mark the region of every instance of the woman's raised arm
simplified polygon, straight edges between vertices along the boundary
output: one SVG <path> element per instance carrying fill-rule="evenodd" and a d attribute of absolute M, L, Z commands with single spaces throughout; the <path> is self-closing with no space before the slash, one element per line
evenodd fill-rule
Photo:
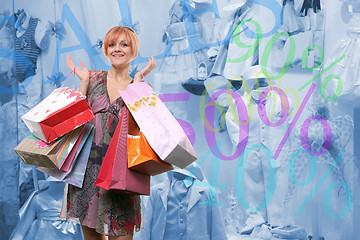
<path fill-rule="evenodd" d="M 89 79 L 90 75 L 83 62 L 81 60 L 80 63 L 81 69 L 75 66 L 70 55 L 68 55 L 67 58 L 67 64 L 70 69 L 75 72 L 76 76 L 80 79 L 80 83 L 78 91 L 85 95 L 87 94 L 87 91 L 89 83 Z"/>

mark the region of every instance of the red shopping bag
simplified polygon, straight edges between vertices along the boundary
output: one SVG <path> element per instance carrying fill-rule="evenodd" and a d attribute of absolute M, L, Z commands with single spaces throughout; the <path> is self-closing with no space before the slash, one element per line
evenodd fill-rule
<path fill-rule="evenodd" d="M 137 172 L 128 168 L 127 144 L 128 128 L 127 120 L 128 118 L 128 110 L 125 108 L 121 115 L 118 126 L 117 126 L 103 161 L 97 178 L 95 184 L 97 186 L 109 190 L 115 191 L 123 194 L 127 194 L 150 195 L 150 175 Z"/>
<path fill-rule="evenodd" d="M 87 102 L 86 97 L 76 90 L 67 87 L 65 88 L 60 88 L 56 89 L 47 97 L 23 116 L 22 119 L 34 136 L 48 143 L 64 135 L 74 129 L 89 121 L 95 117 L 89 108 Z"/>
<path fill-rule="evenodd" d="M 25 164 L 58 169 L 64 171 L 68 171 L 75 156 L 77 150 L 85 132 L 85 126 L 83 125 L 48 144 L 34 136 L 32 134 L 27 137 L 19 144 L 13 149 L 16 153 Z"/>

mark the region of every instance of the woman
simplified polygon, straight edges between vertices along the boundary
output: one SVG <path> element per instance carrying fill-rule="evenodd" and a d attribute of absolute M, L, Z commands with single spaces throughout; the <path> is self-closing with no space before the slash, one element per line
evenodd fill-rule
<path fill-rule="evenodd" d="M 87 96 L 95 117 L 92 123 L 96 126 L 95 135 L 86 171 L 83 187 L 78 188 L 69 184 L 64 211 L 68 218 L 76 218 L 80 221 L 85 240 L 92 239 L 107 239 L 132 239 L 134 230 L 140 230 L 141 218 L 141 204 L 139 195 L 131 196 L 127 196 L 104 190 L 95 186 L 94 184 L 99 172 L 104 157 L 117 125 L 122 123 L 120 120 L 123 113 L 130 117 L 118 90 L 125 90 L 129 84 L 140 81 L 155 68 L 156 64 L 153 56 L 149 60 L 149 64 L 143 69 L 135 75 L 133 80 L 129 74 L 129 69 L 131 61 L 136 58 L 139 46 L 139 42 L 135 33 L 131 28 L 121 26 L 117 26 L 109 30 L 103 41 L 103 50 L 105 55 L 111 63 L 111 69 L 108 71 L 88 71 L 81 61 L 80 64 L 82 69 L 75 67 L 70 56 L 68 56 L 67 63 L 70 69 L 75 71 L 80 80 L 79 91 Z"/>

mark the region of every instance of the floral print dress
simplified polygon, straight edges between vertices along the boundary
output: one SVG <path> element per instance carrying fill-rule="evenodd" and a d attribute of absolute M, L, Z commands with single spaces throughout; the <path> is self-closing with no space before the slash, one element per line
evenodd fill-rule
<path fill-rule="evenodd" d="M 121 96 L 111 104 L 107 90 L 107 71 L 96 71 L 90 73 L 90 82 L 88 90 L 88 98 L 95 117 L 91 122 L 95 125 L 95 134 L 84 179 L 83 187 L 79 188 L 68 184 L 68 189 L 65 193 L 66 201 L 63 207 L 63 211 L 68 219 L 78 219 L 82 225 L 95 229 L 99 233 L 109 235 L 128 235 L 140 230 L 141 220 L 141 203 L 140 196 L 136 195 L 128 196 L 105 190 L 94 185 L 101 167 L 102 161 L 105 155 L 120 118 L 121 111 L 127 111 Z"/>

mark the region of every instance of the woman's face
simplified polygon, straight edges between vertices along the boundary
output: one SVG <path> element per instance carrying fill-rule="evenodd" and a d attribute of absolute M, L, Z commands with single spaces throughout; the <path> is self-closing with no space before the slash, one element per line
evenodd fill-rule
<path fill-rule="evenodd" d="M 109 42 L 109 45 L 107 51 L 107 57 L 110 61 L 112 65 L 116 66 L 120 65 L 124 65 L 130 64 L 130 63 L 133 59 L 133 52 L 130 43 L 125 34 L 120 34 L 118 38 L 111 42 Z"/>

